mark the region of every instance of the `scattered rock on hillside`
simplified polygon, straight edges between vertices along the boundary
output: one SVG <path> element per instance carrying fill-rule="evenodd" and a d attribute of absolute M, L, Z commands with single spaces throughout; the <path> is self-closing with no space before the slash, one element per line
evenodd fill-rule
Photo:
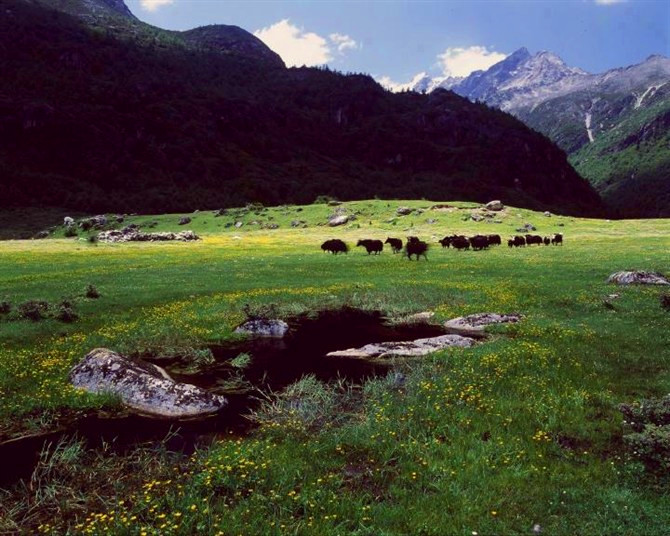
<path fill-rule="evenodd" d="M 485 208 L 492 211 L 500 211 L 504 209 L 504 207 L 503 203 L 499 200 L 494 200 L 487 203 L 486 202 Z"/>
<path fill-rule="evenodd" d="M 471 213 L 470 218 L 471 219 L 476 222 L 479 222 L 484 220 L 484 216 L 478 213 L 473 213 L 475 212 Z"/>
<path fill-rule="evenodd" d="M 72 218 L 68 216 L 67 215 L 64 219 L 64 221 L 63 225 L 66 227 L 70 227 L 75 225 L 75 220 Z"/>
<path fill-rule="evenodd" d="M 227 400 L 222 396 L 213 394 L 193 385 L 175 382 L 158 366 L 130 360 L 107 349 L 95 349 L 71 370 L 69 376 L 70 383 L 74 386 L 96 394 L 108 393 L 119 396 L 123 404 L 129 408 L 142 413 L 164 418 L 197 418 L 218 412 L 227 405 Z"/>
<path fill-rule="evenodd" d="M 396 213 L 399 215 L 408 215 L 412 213 L 413 211 L 414 210 L 408 207 L 401 206 L 396 209 Z"/>
<path fill-rule="evenodd" d="M 35 234 L 34 239 L 43 239 L 48 238 L 49 234 L 50 234 L 49 231 L 45 230 L 43 231 L 41 231 Z"/>
<path fill-rule="evenodd" d="M 340 214 L 342 215 L 334 215 L 329 218 L 328 225 L 332 227 L 333 227 L 345 224 L 349 222 L 350 220 L 350 216 L 345 214 Z"/>
<path fill-rule="evenodd" d="M 278 319 L 254 319 L 246 322 L 236 328 L 234 333 L 245 334 L 258 337 L 283 338 L 288 331 L 289 327 L 287 323 Z"/>
<path fill-rule="evenodd" d="M 178 223 L 180 225 L 185 225 L 191 223 L 191 221 L 192 221 L 190 217 L 181 217 Z"/>
<path fill-rule="evenodd" d="M 522 233 L 531 231 L 535 231 L 537 230 L 535 226 L 533 224 L 529 223 L 525 223 L 522 227 L 516 229 L 517 232 Z"/>
<path fill-rule="evenodd" d="M 172 232 L 146 233 L 138 231 L 136 227 L 129 226 L 121 230 L 116 230 L 104 231 L 98 234 L 98 240 L 104 242 L 113 242 L 111 243 L 126 242 L 181 241 L 193 241 L 201 239 L 192 231 L 184 231 L 176 233 Z"/>
<path fill-rule="evenodd" d="M 243 222 L 239 221 L 236 221 L 234 225 L 235 228 L 240 228 L 244 225 Z"/>
<path fill-rule="evenodd" d="M 609 276 L 608 283 L 615 283 L 621 285 L 637 284 L 652 285 L 670 285 L 670 280 L 662 274 L 654 272 L 640 271 L 620 271 Z"/>
<path fill-rule="evenodd" d="M 552 213 L 548 211 L 543 212 L 544 216 L 548 217 L 552 217 Z"/>
<path fill-rule="evenodd" d="M 414 357 L 423 356 L 441 350 L 452 347 L 459 347 L 463 348 L 472 346 L 475 342 L 473 339 L 453 334 L 448 334 L 435 337 L 419 339 L 412 341 L 374 343 L 363 346 L 364 347 L 331 352 L 326 355 L 329 357 L 341 357 L 359 359 L 381 359 L 399 357 Z"/>
<path fill-rule="evenodd" d="M 487 313 L 479 313 L 453 319 L 448 321 L 444 325 L 446 330 L 451 333 L 469 337 L 485 337 L 485 328 L 490 325 L 504 323 L 516 323 L 522 319 L 522 315 L 515 313 L 509 314 Z"/>

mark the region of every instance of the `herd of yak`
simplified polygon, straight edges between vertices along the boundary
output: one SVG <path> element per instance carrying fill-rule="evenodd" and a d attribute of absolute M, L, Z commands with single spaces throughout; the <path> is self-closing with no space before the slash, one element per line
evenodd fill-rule
<path fill-rule="evenodd" d="M 471 248 L 476 251 L 487 249 L 491 246 L 503 244 L 500 235 L 479 235 L 468 237 L 461 235 L 455 235 L 447 236 L 439 241 L 443 248 L 453 248 L 459 250 L 467 250 Z M 559 233 L 549 237 L 543 237 L 536 235 L 514 236 L 506 242 L 510 248 L 537 245 L 563 245 L 563 235 Z M 389 244 L 394 254 L 403 252 L 403 241 L 398 238 L 389 238 L 384 242 L 377 239 L 362 239 L 357 242 L 357 247 L 364 247 L 368 254 L 380 254 L 383 250 L 385 244 Z M 414 236 L 409 236 L 404 247 L 404 252 L 410 260 L 415 256 L 417 260 L 422 256 L 427 260 L 428 243 Z M 324 242 L 321 246 L 322 251 L 334 254 L 347 253 L 349 248 L 345 242 L 339 239 L 331 239 Z"/>

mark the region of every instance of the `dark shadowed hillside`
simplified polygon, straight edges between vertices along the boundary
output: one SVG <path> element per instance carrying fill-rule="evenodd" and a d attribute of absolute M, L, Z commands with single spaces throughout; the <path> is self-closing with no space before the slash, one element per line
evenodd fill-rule
<path fill-rule="evenodd" d="M 311 201 L 323 193 L 345 199 L 380 197 L 488 200 L 495 197 L 516 205 L 592 215 L 601 212 L 601 201 L 593 189 L 572 169 L 561 149 L 511 116 L 443 90 L 426 95 L 388 93 L 368 76 L 344 75 L 314 68 L 286 69 L 267 48 L 242 29 L 222 26 L 201 28 L 188 32 L 167 32 L 132 22 L 117 0 L 81 0 L 88 10 L 95 1 L 111 8 L 112 18 L 127 21 L 131 30 L 106 29 L 97 17 L 95 27 L 76 12 L 77 1 L 67 0 L 68 13 L 23 0 L 0 0 L 0 195 L 3 206 L 51 205 L 91 211 L 170 211 L 217 207 L 254 201 L 268 204 Z"/>

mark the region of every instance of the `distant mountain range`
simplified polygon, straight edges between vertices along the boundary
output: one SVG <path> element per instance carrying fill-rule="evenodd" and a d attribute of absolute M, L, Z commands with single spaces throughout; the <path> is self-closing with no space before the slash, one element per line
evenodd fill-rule
<path fill-rule="evenodd" d="M 570 160 L 580 174 L 588 179 L 602 195 L 606 203 L 623 216 L 670 216 L 670 58 L 654 54 L 640 64 L 608 71 L 601 74 L 590 74 L 578 68 L 568 66 L 555 54 L 543 51 L 531 56 L 526 48 L 521 48 L 487 70 L 474 72 L 465 78 L 431 77 L 424 74 L 417 77 L 411 87 L 413 91 L 430 92 L 439 89 L 448 89 L 473 101 L 480 101 L 509 112 L 552 139 L 570 155 Z"/>
<path fill-rule="evenodd" d="M 605 210 L 596 192 L 568 163 L 565 153 L 544 137 L 510 115 L 443 90 L 426 95 L 389 93 L 367 75 L 345 75 L 318 68 L 286 68 L 277 55 L 241 27 L 215 25 L 178 33 L 155 28 L 136 19 L 121 0 L 0 0 L 0 205 L 25 206 L 48 205 L 82 211 L 149 212 L 186 211 L 261 202 L 265 204 L 308 203 L 323 194 L 344 199 L 397 198 L 458 199 L 477 201 L 501 199 L 507 204 L 573 214 L 602 214 Z"/>

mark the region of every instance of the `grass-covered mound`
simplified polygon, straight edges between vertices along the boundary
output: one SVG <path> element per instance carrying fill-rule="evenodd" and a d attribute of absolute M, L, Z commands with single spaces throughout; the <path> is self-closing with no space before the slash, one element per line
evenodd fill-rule
<path fill-rule="evenodd" d="M 0 297 L 10 303 L 72 299 L 79 318 L 69 324 L 52 317 L 36 321 L 0 315 L 0 434 L 5 438 L 51 426 L 65 409 L 114 408 L 113 401 L 91 397 L 67 386 L 67 370 L 93 348 L 103 346 L 125 354 L 192 354 L 230 338 L 247 311 L 270 308 L 280 317 L 345 306 L 384 311 L 392 317 L 431 309 L 438 321 L 481 311 L 523 312 L 523 322 L 492 330 L 501 335 L 471 349 L 448 351 L 400 365 L 396 371 L 357 387 L 345 383 L 322 384 L 309 378 L 269 399 L 256 419 L 264 424 L 248 436 L 218 439 L 189 458 L 139 448 L 124 455 L 90 452 L 77 443 L 68 443 L 38 467 L 32 488 L 19 488 L 2 497 L 0 530 L 40 529 L 46 532 L 220 534 L 530 534 L 537 523 L 545 534 L 664 534 L 670 521 L 666 477 L 652 474 L 627 450 L 619 404 L 663 396 L 670 391 L 668 312 L 659 305 L 660 288 L 607 286 L 606 276 L 623 268 L 667 272 L 670 223 L 662 219 L 615 222 L 551 216 L 510 208 L 480 223 L 468 218 L 474 209 L 458 202 L 434 211 L 430 202 L 361 201 L 342 205 L 356 220 L 339 228 L 320 227 L 338 207 L 318 205 L 242 210 L 215 217 L 212 212 L 191 214 L 191 224 L 178 226 L 180 215 L 130 217 L 122 224 L 156 222 L 152 230 L 195 230 L 203 239 L 192 243 L 91 244 L 84 234 L 64 239 L 62 226 L 51 240 L 3 242 L 0 260 Z M 566 245 L 460 252 L 440 248 L 435 239 L 451 233 L 499 233 L 504 238 L 529 221 L 542 236 L 562 231 Z M 340 237 L 353 246 L 358 238 L 380 238 L 415 235 L 430 241 L 429 260 L 416 262 L 388 252 L 370 257 L 360 248 L 335 257 L 318 248 L 326 238 Z M 398 206 L 425 210 L 398 217 Z M 98 299 L 85 296 L 90 283 L 99 291 Z M 265 223 L 277 223 L 278 229 L 259 228 Z M 290 227 L 301 219 L 308 227 Z"/>

